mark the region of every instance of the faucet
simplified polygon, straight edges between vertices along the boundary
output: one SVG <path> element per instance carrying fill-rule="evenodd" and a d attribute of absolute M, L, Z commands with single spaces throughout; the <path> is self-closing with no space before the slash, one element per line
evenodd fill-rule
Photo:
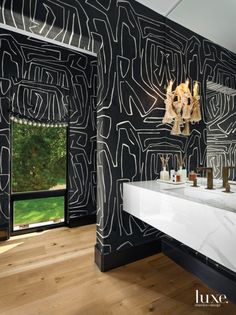
<path fill-rule="evenodd" d="M 223 182 L 223 186 L 225 189 L 228 183 L 229 170 L 232 169 L 236 169 L 236 166 L 224 166 L 222 169 L 222 176 Z"/>
<path fill-rule="evenodd" d="M 206 170 L 207 174 L 207 189 L 213 189 L 213 168 L 211 167 L 198 167 L 197 170 L 202 171 Z"/>

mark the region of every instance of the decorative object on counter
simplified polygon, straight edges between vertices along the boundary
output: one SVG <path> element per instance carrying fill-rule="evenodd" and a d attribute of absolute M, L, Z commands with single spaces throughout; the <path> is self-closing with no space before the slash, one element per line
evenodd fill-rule
<path fill-rule="evenodd" d="M 192 96 L 189 86 L 189 80 L 187 79 L 185 83 L 178 85 L 174 91 L 172 91 L 173 85 L 173 81 L 171 80 L 168 85 L 166 94 L 165 105 L 165 113 L 164 117 L 162 121 L 165 124 L 169 124 L 173 123 L 173 126 L 171 132 L 172 135 L 181 135 L 181 134 L 186 136 L 190 135 L 190 123 L 200 122 L 201 118 L 199 87 L 197 80 L 194 84 Z M 181 127 L 184 127 L 182 131 L 181 132 Z"/>
<path fill-rule="evenodd" d="M 165 156 L 163 153 L 160 157 L 162 165 L 162 171 L 160 173 L 160 179 L 165 181 L 169 181 L 170 179 L 169 172 L 167 170 L 169 158 L 170 158 L 168 154 Z"/>
<path fill-rule="evenodd" d="M 197 178 L 198 177 L 194 178 L 192 187 L 201 187 L 199 186 L 198 186 L 197 182 Z"/>
<path fill-rule="evenodd" d="M 197 174 L 193 171 L 190 172 L 188 177 L 189 181 L 193 181 L 197 178 Z"/>
<path fill-rule="evenodd" d="M 175 182 L 175 177 L 176 173 L 174 169 L 170 170 L 170 180 L 173 182 Z"/>
<path fill-rule="evenodd" d="M 181 176 L 178 174 L 176 174 L 175 177 L 175 182 L 181 182 Z"/>
<path fill-rule="evenodd" d="M 179 174 L 176 174 L 175 171 L 171 173 L 171 177 L 170 181 L 173 183 L 180 183 L 181 182 L 181 178 Z"/>
<path fill-rule="evenodd" d="M 207 185 L 206 189 L 214 189 L 213 186 L 213 168 L 211 167 L 198 167 L 197 170 L 202 171 L 206 171 L 207 175 Z"/>
<path fill-rule="evenodd" d="M 225 186 L 225 191 L 222 191 L 226 193 L 231 193 L 230 186 L 231 185 L 227 182 Z"/>
<path fill-rule="evenodd" d="M 225 189 L 228 182 L 229 172 L 230 169 L 236 169 L 236 166 L 224 166 L 222 169 L 222 174 L 223 186 Z"/>
<path fill-rule="evenodd" d="M 182 182 L 186 182 L 187 178 L 187 173 L 186 169 L 184 169 L 185 164 L 186 156 L 183 157 L 181 152 L 178 156 L 176 153 L 177 164 L 178 168 L 177 174 L 180 175 L 180 181 Z"/>

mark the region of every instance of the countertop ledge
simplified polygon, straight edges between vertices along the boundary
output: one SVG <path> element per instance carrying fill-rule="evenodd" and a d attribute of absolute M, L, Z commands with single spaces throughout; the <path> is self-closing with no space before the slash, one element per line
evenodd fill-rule
<path fill-rule="evenodd" d="M 176 185 L 154 181 L 145 181 L 141 182 L 124 183 L 123 198 L 123 207 L 125 211 L 172 237 L 218 263 L 235 272 L 236 272 L 236 253 L 235 249 L 236 235 L 236 186 L 231 189 L 235 193 L 229 194 L 222 192 L 223 188 L 219 188 L 212 190 L 208 190 L 203 187 L 194 188 L 187 184 Z"/>

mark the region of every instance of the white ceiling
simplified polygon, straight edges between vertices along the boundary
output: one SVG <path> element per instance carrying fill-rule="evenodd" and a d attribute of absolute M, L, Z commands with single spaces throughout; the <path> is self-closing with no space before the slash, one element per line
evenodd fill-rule
<path fill-rule="evenodd" d="M 178 23 L 212 41 L 236 53 L 236 0 L 159 0 L 137 0 L 137 1 L 159 13 Z"/>

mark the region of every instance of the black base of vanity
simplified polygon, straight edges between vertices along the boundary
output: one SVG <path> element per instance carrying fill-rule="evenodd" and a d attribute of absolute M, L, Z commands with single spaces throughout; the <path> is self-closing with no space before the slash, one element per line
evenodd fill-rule
<path fill-rule="evenodd" d="M 209 260 L 203 262 L 204 258 L 199 255 L 199 257 L 189 248 L 183 245 L 176 241 L 171 239 L 172 240 L 162 240 L 162 252 L 182 267 L 196 276 L 201 280 L 207 285 L 221 294 L 225 294 L 230 301 L 236 304 L 236 279 L 235 275 L 226 269 L 216 265 Z"/>
<path fill-rule="evenodd" d="M 160 240 L 154 240 L 154 241 L 127 248 L 127 249 L 116 251 L 109 253 L 103 254 L 105 253 L 101 253 L 96 244 L 95 247 L 95 262 L 101 271 L 104 272 L 133 262 L 161 252 L 161 244 Z"/>
<path fill-rule="evenodd" d="M 68 226 L 71 228 L 87 225 L 94 224 L 96 223 L 96 214 L 92 214 L 92 215 L 81 216 L 76 218 L 70 219 L 69 218 Z"/>

